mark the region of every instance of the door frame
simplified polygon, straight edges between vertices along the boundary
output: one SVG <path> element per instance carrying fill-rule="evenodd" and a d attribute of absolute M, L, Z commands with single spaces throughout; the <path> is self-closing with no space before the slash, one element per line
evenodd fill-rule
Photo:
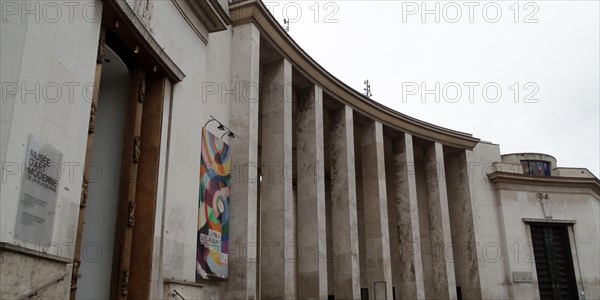
<path fill-rule="evenodd" d="M 124 133 L 119 185 L 119 191 L 110 294 L 110 299 L 148 299 L 150 295 L 150 282 L 153 266 L 154 226 L 155 224 L 163 112 L 164 99 L 171 99 L 170 95 L 166 95 L 166 86 L 180 81 L 185 76 L 163 52 L 157 53 L 152 44 L 158 45 L 149 34 L 140 31 L 140 25 L 128 4 L 123 0 L 104 0 L 103 4 L 102 19 L 97 51 L 93 93 L 90 108 L 88 135 L 84 166 L 91 164 L 94 136 L 94 129 L 104 57 L 104 50 L 107 45 L 124 61 L 130 71 L 129 90 Z M 70 299 L 76 299 L 77 283 L 79 273 L 85 212 L 88 202 L 89 168 L 84 168 L 82 182 L 79 215 L 76 234 L 71 283 Z"/>
<path fill-rule="evenodd" d="M 533 263 L 532 269 L 537 283 L 537 287 L 535 290 L 539 300 L 540 296 L 537 268 L 533 251 L 533 237 L 532 235 L 531 226 L 544 226 L 565 227 L 567 231 L 568 244 L 571 254 L 571 258 L 570 263 L 573 269 L 575 281 L 575 286 L 579 299 L 583 290 L 583 287 L 578 253 L 575 238 L 575 220 L 540 219 L 523 218 L 523 221 L 526 225 L 526 232 L 527 238 L 531 246 L 532 256 L 534 264 Z"/>

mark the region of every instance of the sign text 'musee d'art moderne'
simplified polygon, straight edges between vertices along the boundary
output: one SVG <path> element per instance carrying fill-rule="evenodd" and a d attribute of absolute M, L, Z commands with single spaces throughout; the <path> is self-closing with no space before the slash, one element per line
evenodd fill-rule
<path fill-rule="evenodd" d="M 56 149 L 39 138 L 30 135 L 24 167 L 24 171 L 22 188 L 15 234 L 15 238 L 26 241 L 38 243 L 47 243 L 52 241 L 58 192 L 60 181 L 62 160 L 63 154 Z"/>

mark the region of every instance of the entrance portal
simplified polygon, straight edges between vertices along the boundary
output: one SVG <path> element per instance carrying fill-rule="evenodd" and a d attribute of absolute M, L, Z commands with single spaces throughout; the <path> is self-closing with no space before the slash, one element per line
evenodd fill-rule
<path fill-rule="evenodd" d="M 562 225 L 531 224 L 531 231 L 540 296 L 541 300 L 578 299 L 578 294 L 568 231 L 568 226 Z"/>
<path fill-rule="evenodd" d="M 97 110 L 95 115 L 94 138 L 92 153 L 92 158 L 88 165 L 89 198 L 86 213 L 81 242 L 81 250 L 78 286 L 76 299 L 109 299 L 111 284 L 116 219 L 119 200 L 119 173 L 123 149 L 123 134 L 125 126 L 129 86 L 129 72 L 125 64 L 107 45 L 105 51 L 105 60 L 102 65 L 102 69 Z"/>

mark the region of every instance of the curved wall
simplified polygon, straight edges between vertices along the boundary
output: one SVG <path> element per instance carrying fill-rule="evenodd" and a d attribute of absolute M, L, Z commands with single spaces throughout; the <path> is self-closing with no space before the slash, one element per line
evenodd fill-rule
<path fill-rule="evenodd" d="M 528 160 L 545 161 L 551 163 L 551 169 L 553 170 L 557 167 L 557 163 L 556 158 L 550 155 L 541 153 L 513 153 L 509 154 L 503 155 L 501 157 L 503 163 L 520 164 L 520 160 Z"/>

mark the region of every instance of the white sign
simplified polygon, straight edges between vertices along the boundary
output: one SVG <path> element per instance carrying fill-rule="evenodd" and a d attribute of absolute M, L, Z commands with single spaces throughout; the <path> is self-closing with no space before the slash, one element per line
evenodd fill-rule
<path fill-rule="evenodd" d="M 35 136 L 30 135 L 26 158 L 22 188 L 15 234 L 15 238 L 31 242 L 46 243 L 51 242 L 52 238 L 60 177 L 63 154 L 55 148 Z"/>
<path fill-rule="evenodd" d="M 204 234 L 202 233 L 200 234 L 200 238 L 201 244 L 205 246 L 207 248 L 212 252 L 221 252 L 221 234 L 220 232 L 209 229 L 209 235 Z"/>

